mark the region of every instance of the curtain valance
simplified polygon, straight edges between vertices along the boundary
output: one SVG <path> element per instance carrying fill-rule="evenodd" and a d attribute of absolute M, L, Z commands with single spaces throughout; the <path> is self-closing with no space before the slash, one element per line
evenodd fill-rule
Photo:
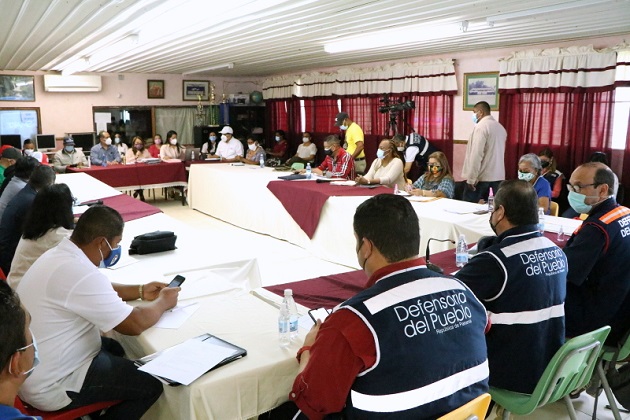
<path fill-rule="evenodd" d="M 381 94 L 386 93 L 457 93 L 457 86 L 453 59 L 441 59 L 415 63 L 399 63 L 376 68 L 345 68 L 332 73 L 316 72 L 300 75 L 274 77 L 266 80 L 263 84 L 263 94 L 266 99 L 288 98 L 293 96 L 306 98 L 313 97 Z"/>

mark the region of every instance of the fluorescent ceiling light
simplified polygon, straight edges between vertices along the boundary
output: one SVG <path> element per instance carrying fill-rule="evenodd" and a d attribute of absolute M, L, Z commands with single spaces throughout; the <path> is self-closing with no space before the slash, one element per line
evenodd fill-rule
<path fill-rule="evenodd" d="M 564 11 L 576 8 L 581 8 L 604 3 L 609 3 L 611 0 L 574 0 L 563 3 L 540 7 L 514 12 L 499 14 L 487 17 L 486 20 L 489 24 L 493 24 L 495 22 L 538 15 Z"/>
<path fill-rule="evenodd" d="M 436 26 L 428 26 L 424 25 L 374 32 L 364 35 L 331 42 L 324 45 L 325 51 L 329 53 L 335 53 L 388 47 L 400 45 L 411 44 L 431 40 L 453 37 L 460 35 L 468 29 L 468 23 L 458 22 L 457 23 L 447 24 Z"/>
<path fill-rule="evenodd" d="M 233 69 L 234 65 L 234 63 L 229 62 L 231 63 L 225 63 L 212 66 L 204 68 L 187 71 L 182 73 L 183 74 L 187 74 L 200 73 L 208 71 L 221 69 L 225 68 L 228 69 Z"/>

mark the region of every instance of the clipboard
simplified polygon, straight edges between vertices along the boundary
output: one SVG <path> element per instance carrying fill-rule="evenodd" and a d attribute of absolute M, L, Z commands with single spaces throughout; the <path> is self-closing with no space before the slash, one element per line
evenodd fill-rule
<path fill-rule="evenodd" d="M 191 340 L 197 340 L 203 342 L 207 342 L 212 345 L 223 347 L 235 351 L 232 355 L 227 357 L 204 373 L 205 374 L 220 367 L 246 356 L 248 352 L 243 348 L 235 345 L 211 334 L 207 333 L 190 339 Z M 177 346 L 177 345 L 143 357 L 134 361 L 134 363 L 138 368 L 153 360 Z M 183 384 L 165 377 L 152 375 L 164 383 L 170 386 L 179 386 Z"/>

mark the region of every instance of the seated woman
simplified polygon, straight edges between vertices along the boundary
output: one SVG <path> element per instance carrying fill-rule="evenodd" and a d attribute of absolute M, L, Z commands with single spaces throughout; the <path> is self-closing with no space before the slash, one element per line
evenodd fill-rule
<path fill-rule="evenodd" d="M 284 161 L 285 156 L 287 153 L 288 147 L 288 143 L 285 138 L 285 132 L 282 130 L 277 130 L 275 133 L 275 143 L 272 149 L 267 149 L 267 154 L 273 157 L 280 159 Z"/>
<path fill-rule="evenodd" d="M 519 159 L 518 166 L 518 179 L 528 182 L 534 187 L 538 196 L 538 204 L 541 209 L 542 207 L 546 214 L 550 214 L 551 192 L 551 188 L 549 183 L 542 175 L 542 166 L 540 158 L 535 153 L 529 153 L 524 155 Z"/>
<path fill-rule="evenodd" d="M 153 142 L 149 148 L 148 150 L 152 158 L 159 158 L 160 156 L 160 149 L 162 145 L 162 138 L 160 134 L 156 134 L 154 137 Z"/>
<path fill-rule="evenodd" d="M 391 140 L 385 139 L 380 142 L 377 152 L 377 159 L 373 161 L 367 174 L 356 177 L 355 181 L 359 184 L 365 185 L 376 184 L 381 184 L 393 188 L 396 184 L 400 190 L 404 190 L 406 184 L 406 180 L 404 176 L 404 165 L 399 155 L 395 143 Z"/>
<path fill-rule="evenodd" d="M 23 230 L 23 234 L 18 244 L 7 280 L 12 289 L 16 289 L 24 274 L 30 267 L 43 253 L 57 245 L 65 237 L 69 237 L 74 227 L 74 220 L 72 208 L 73 198 L 69 187 L 65 184 L 53 184 L 39 191 L 34 200 L 31 209 L 26 217 Z"/>
<path fill-rule="evenodd" d="M 311 134 L 308 132 L 303 132 L 302 143 L 298 146 L 297 153 L 293 157 L 286 161 L 285 165 L 290 166 L 294 163 L 302 163 L 305 165 L 309 163 L 313 164 L 317 153 L 317 147 L 311 140 Z"/>
<path fill-rule="evenodd" d="M 170 130 L 166 136 L 168 143 L 161 146 L 160 151 L 160 156 L 162 161 L 169 162 L 179 162 L 184 160 L 185 154 L 185 147 L 181 146 L 180 145 L 177 138 L 178 134 L 174 130 Z"/>
<path fill-rule="evenodd" d="M 455 190 L 455 184 L 451 169 L 446 156 L 443 152 L 438 151 L 429 155 L 428 164 L 428 170 L 414 182 L 412 190 L 410 191 L 412 195 L 431 197 L 453 198 Z"/>
<path fill-rule="evenodd" d="M 553 151 L 547 147 L 540 151 L 538 155 L 541 161 L 543 177 L 548 181 L 552 189 L 552 193 L 551 195 L 552 199 L 558 199 L 563 190 L 564 175 L 557 168 L 557 163 L 554 157 Z"/>
<path fill-rule="evenodd" d="M 239 156 L 241 155 L 236 156 L 236 160 L 246 164 L 256 165 L 260 165 L 260 160 L 262 157 L 263 161 L 267 158 L 266 157 L 265 151 L 262 146 L 260 146 L 259 142 L 254 135 L 250 135 L 247 139 L 248 149 L 245 157 Z"/>
<path fill-rule="evenodd" d="M 201 148 L 200 153 L 206 155 L 215 155 L 216 153 L 217 145 L 218 145 L 216 132 L 213 131 L 209 133 L 208 141 L 203 144 Z"/>
<path fill-rule="evenodd" d="M 132 147 L 128 149 L 125 157 L 126 164 L 133 164 L 137 162 L 141 159 L 146 159 L 151 158 L 151 154 L 149 152 L 145 147 L 144 142 L 140 136 L 135 136 L 132 140 Z M 145 201 L 142 188 L 134 191 L 133 197 L 136 198 L 139 196 L 141 201 Z"/>

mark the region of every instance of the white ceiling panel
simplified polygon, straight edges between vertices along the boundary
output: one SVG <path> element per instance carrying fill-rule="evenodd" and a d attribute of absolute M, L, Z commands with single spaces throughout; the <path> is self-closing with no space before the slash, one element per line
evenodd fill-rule
<path fill-rule="evenodd" d="M 630 0 L 505 0 L 501 1 L 479 0 L 469 2 L 445 0 L 107 0 L 0 0 L 0 70 L 86 71 L 91 72 L 186 73 L 232 62 L 234 67 L 198 72 L 192 75 L 264 76 L 384 60 L 394 60 L 453 52 L 481 50 L 485 48 L 514 47 L 611 35 L 630 34 Z M 455 25 L 463 21 L 468 21 L 468 31 L 455 36 L 387 47 L 331 54 L 324 51 L 324 43 L 355 37 L 379 30 L 403 28 L 410 34 L 431 33 L 436 25 Z M 514 12 L 522 15 L 488 24 L 487 17 Z"/>

